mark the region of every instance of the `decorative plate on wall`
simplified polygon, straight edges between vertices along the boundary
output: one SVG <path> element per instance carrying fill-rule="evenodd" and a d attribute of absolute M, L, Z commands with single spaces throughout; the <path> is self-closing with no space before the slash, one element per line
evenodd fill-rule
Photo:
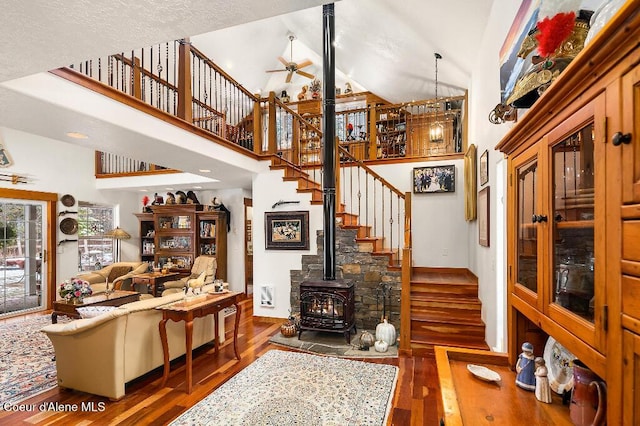
<path fill-rule="evenodd" d="M 76 219 L 72 218 L 64 218 L 60 223 L 60 229 L 64 234 L 68 235 L 72 235 L 78 232 L 78 224 Z"/>
<path fill-rule="evenodd" d="M 74 204 L 75 206 L 75 199 L 72 195 L 68 194 L 64 195 L 63 195 L 61 199 L 61 203 L 66 207 L 72 207 Z"/>

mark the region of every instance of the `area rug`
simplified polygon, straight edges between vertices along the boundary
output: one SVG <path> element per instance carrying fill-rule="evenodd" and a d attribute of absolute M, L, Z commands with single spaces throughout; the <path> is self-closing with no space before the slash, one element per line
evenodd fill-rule
<path fill-rule="evenodd" d="M 270 338 L 270 342 L 275 344 L 297 349 L 311 353 L 352 358 L 385 358 L 398 356 L 397 346 L 390 346 L 386 352 L 378 352 L 372 347 L 367 350 L 359 350 L 357 343 L 359 336 L 352 336 L 350 345 L 347 343 L 343 334 L 326 332 L 304 331 L 299 340 L 297 336 L 291 337 L 285 337 L 279 332 Z"/>
<path fill-rule="evenodd" d="M 390 410 L 399 369 L 394 366 L 286 351 L 270 350 L 265 354 L 173 421 L 170 425 L 281 426 L 291 425 L 320 426 L 334 426 L 385 425 Z"/>
<path fill-rule="evenodd" d="M 0 349 L 0 402 L 12 404 L 35 395 L 57 386 L 57 380 L 53 346 L 48 337 L 39 330 L 52 321 L 49 315 L 32 317 L 0 324 L 0 339 L 3 343 Z M 66 317 L 61 317 L 59 323 L 66 322 Z"/>

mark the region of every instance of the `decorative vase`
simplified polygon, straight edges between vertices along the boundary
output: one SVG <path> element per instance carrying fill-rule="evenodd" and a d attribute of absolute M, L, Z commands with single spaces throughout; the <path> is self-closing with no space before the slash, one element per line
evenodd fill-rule
<path fill-rule="evenodd" d="M 576 358 L 573 362 L 573 371 L 574 385 L 571 396 L 570 411 L 570 418 L 574 425 L 579 426 L 600 426 L 606 423 L 606 384 L 583 363 Z"/>
<path fill-rule="evenodd" d="M 77 305 L 83 304 L 83 298 L 82 296 L 80 297 L 74 297 L 71 299 L 72 303 L 72 304 Z"/>
<path fill-rule="evenodd" d="M 389 346 L 387 342 L 383 340 L 377 340 L 374 344 L 375 350 L 378 352 L 385 352 L 387 351 Z"/>
<path fill-rule="evenodd" d="M 372 334 L 365 330 L 362 333 L 359 340 L 360 340 L 360 346 L 364 348 L 366 347 L 367 349 L 372 346 L 374 345 L 374 338 Z"/>
<path fill-rule="evenodd" d="M 293 337 L 296 335 L 297 329 L 296 325 L 294 323 L 289 320 L 288 320 L 281 325 L 281 334 L 285 337 Z"/>
<path fill-rule="evenodd" d="M 386 317 L 382 322 L 377 325 L 375 335 L 376 340 L 382 340 L 386 342 L 389 346 L 393 346 L 396 342 L 396 332 L 395 328 L 392 324 L 388 323 Z"/>

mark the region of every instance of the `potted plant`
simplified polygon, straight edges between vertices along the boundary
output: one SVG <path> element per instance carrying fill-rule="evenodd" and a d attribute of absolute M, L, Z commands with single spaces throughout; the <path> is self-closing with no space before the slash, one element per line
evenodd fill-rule
<path fill-rule="evenodd" d="M 314 79 L 311 83 L 309 89 L 310 90 L 312 95 L 312 99 L 319 99 L 320 97 L 321 84 L 320 80 L 316 79 Z"/>

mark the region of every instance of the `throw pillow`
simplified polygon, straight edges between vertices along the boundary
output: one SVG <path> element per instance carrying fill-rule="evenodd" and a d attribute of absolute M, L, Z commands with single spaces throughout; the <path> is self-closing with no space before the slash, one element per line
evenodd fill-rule
<path fill-rule="evenodd" d="M 110 271 L 108 278 L 108 282 L 110 283 L 114 281 L 117 278 L 126 274 L 131 271 L 131 267 L 129 266 L 113 266 Z"/>
<path fill-rule="evenodd" d="M 106 312 L 108 312 L 118 308 L 115 306 L 90 306 L 86 307 L 81 307 L 77 308 L 78 312 L 83 319 L 96 317 Z"/>
<path fill-rule="evenodd" d="M 205 281 L 206 271 L 203 271 L 199 276 L 199 277 L 195 279 L 189 280 L 188 285 L 192 288 L 198 288 L 203 286 Z"/>

